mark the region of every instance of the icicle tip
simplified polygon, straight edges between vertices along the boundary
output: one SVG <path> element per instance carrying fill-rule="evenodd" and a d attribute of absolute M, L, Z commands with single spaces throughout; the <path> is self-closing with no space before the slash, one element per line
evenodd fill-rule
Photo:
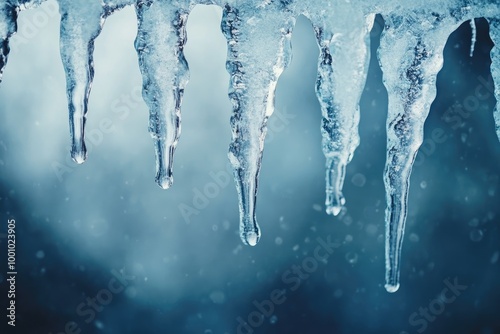
<path fill-rule="evenodd" d="M 172 186 L 173 182 L 173 178 L 172 176 L 164 175 L 158 175 L 155 180 L 159 187 L 165 190 L 170 188 Z"/>
<path fill-rule="evenodd" d="M 338 216 L 342 209 L 342 206 L 330 205 L 326 207 L 326 213 L 330 215 L 337 216 Z"/>
<path fill-rule="evenodd" d="M 246 232 L 242 233 L 241 238 L 243 242 L 247 245 L 252 246 L 256 246 L 260 239 L 260 231 L 248 231 L 250 232 Z"/>
<path fill-rule="evenodd" d="M 387 292 L 391 293 L 395 293 L 399 289 L 400 285 L 399 283 L 397 284 L 385 284 L 385 288 Z"/>
<path fill-rule="evenodd" d="M 71 154 L 72 159 L 75 163 L 79 164 L 83 164 L 86 161 L 87 157 L 86 151 L 73 151 Z"/>

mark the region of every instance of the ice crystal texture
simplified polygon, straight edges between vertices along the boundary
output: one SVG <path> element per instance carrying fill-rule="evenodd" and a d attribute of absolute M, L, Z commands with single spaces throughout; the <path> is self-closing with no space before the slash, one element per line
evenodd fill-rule
<path fill-rule="evenodd" d="M 82 164 L 87 156 L 85 144 L 85 123 L 94 72 L 92 58 L 95 40 L 99 35 L 107 17 L 127 5 L 135 5 L 138 22 L 138 32 L 135 45 L 143 78 L 143 97 L 150 111 L 149 130 L 153 138 L 156 156 L 156 181 L 164 190 L 172 185 L 174 152 L 180 135 L 182 97 L 189 78 L 188 66 L 183 51 L 186 41 L 186 24 L 190 11 L 198 4 L 214 4 L 223 7 L 222 31 L 228 44 L 227 69 L 230 75 L 229 97 L 234 108 L 231 119 L 232 137 L 229 153 L 239 196 L 240 222 L 240 236 L 244 243 L 253 246 L 257 244 L 261 234 L 256 218 L 256 198 L 268 118 L 273 114 L 275 89 L 281 73 L 286 69 L 291 57 L 290 39 L 297 16 L 303 14 L 312 22 L 320 51 L 316 89 L 322 113 L 321 131 L 323 139 L 322 146 L 326 161 L 326 212 L 338 216 L 345 202 L 342 192 L 346 168 L 358 145 L 359 101 L 365 84 L 370 56 L 369 34 L 376 14 L 381 14 L 385 22 L 378 55 L 389 98 L 387 129 L 387 158 L 384 176 L 387 200 L 386 221 L 386 289 L 390 292 L 398 291 L 399 283 L 400 259 L 406 218 L 410 175 L 415 158 L 423 139 L 423 127 L 436 93 L 436 77 L 443 64 L 443 49 L 450 34 L 462 23 L 469 20 L 473 32 L 470 53 L 474 53 L 475 35 L 475 18 L 485 17 L 490 25 L 490 35 L 495 45 L 491 52 L 495 97 L 500 100 L 500 7 L 498 0 L 378 1 L 230 0 L 58 0 L 61 16 L 61 55 L 66 74 L 72 159 Z M 17 31 L 17 12 L 40 4 L 45 0 L 3 0 L 0 6 L 0 79 L 9 53 L 9 38 Z M 494 112 L 497 134 L 500 139 L 500 102 Z"/>

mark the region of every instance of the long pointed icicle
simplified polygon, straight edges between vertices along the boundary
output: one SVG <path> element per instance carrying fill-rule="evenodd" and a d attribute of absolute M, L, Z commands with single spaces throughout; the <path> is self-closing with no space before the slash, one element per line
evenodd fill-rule
<path fill-rule="evenodd" d="M 249 6 L 242 6 L 238 8 L 226 5 L 224 9 L 222 24 L 222 30 L 228 42 L 228 60 L 226 66 L 230 76 L 230 91 L 229 96 L 233 104 L 233 114 L 231 118 L 232 134 L 232 141 L 229 151 L 229 157 L 234 169 L 234 173 L 239 197 L 240 219 L 240 237 L 245 244 L 255 246 L 260 238 L 260 229 L 256 220 L 255 211 L 257 188 L 266 131 L 267 118 L 274 112 L 274 97 L 276 85 L 280 75 L 287 65 L 291 56 L 290 38 L 294 23 L 293 15 L 283 8 L 276 10 L 266 7 L 271 6 L 282 6 L 281 2 L 263 3 L 260 8 L 253 8 Z"/>
<path fill-rule="evenodd" d="M 10 51 L 9 44 L 9 40 L 12 35 L 17 31 L 17 17 L 18 9 L 12 5 L 7 1 L 3 0 L 6 1 L 2 4 L 0 4 L 0 83 L 2 80 L 3 72 L 7 62 L 8 55 Z"/>
<path fill-rule="evenodd" d="M 148 2 L 141 2 L 136 6 L 139 22 L 137 38 L 135 44 L 139 59 L 139 63 L 143 78 L 143 97 L 150 110 L 149 130 L 155 142 L 156 164 L 156 182 L 162 189 L 167 189 L 173 184 L 173 158 L 180 134 L 181 116 L 180 111 L 183 93 L 189 78 L 188 65 L 183 53 L 183 49 L 186 42 L 186 27 L 189 8 L 181 8 L 178 4 L 165 1 L 150 1 Z"/>
<path fill-rule="evenodd" d="M 326 213 L 335 215 L 339 214 L 345 202 L 342 192 L 346 168 L 359 144 L 359 103 L 366 80 L 370 56 L 370 31 L 374 21 L 375 15 L 366 16 L 358 9 L 338 8 L 343 12 L 342 16 L 332 17 L 311 17 L 320 50 L 316 91 L 321 106 L 323 118 L 321 130 L 323 138 L 322 148 L 326 158 Z M 346 6 L 346 3 L 339 3 L 335 6 Z M 338 10 L 330 11 L 337 14 Z M 320 26 L 315 22 L 321 22 Z"/>
<path fill-rule="evenodd" d="M 500 141 L 500 18 L 495 19 L 489 19 L 490 33 L 490 37 L 494 43 L 494 45 L 491 51 L 491 58 L 492 62 L 491 67 L 491 72 L 495 87 L 494 91 L 496 100 L 497 100 L 494 112 L 495 125 L 497 137 L 498 137 Z"/>
<path fill-rule="evenodd" d="M 388 292 L 396 292 L 399 287 L 400 263 L 402 244 L 407 213 L 407 206 L 410 176 L 413 164 L 418 150 L 423 140 L 423 127 L 433 101 L 436 95 L 436 77 L 443 65 L 443 50 L 449 34 L 455 29 L 456 25 L 442 23 L 438 16 L 428 15 L 407 15 L 384 17 L 386 21 L 386 27 L 382 37 L 379 52 L 379 59 L 383 71 L 384 83 L 387 89 L 389 102 L 387 126 L 387 158 L 384 176 L 387 200 L 386 221 L 386 282 L 385 287 Z M 416 27 L 406 24 L 405 20 L 422 23 Z"/>
<path fill-rule="evenodd" d="M 87 3 L 71 0 L 59 0 L 61 14 L 60 45 L 61 56 L 66 74 L 68 104 L 69 108 L 69 118 L 71 141 L 71 156 L 76 163 L 81 164 L 86 160 L 87 152 L 85 141 L 85 127 L 89 96 L 94 75 L 93 59 L 94 41 L 101 31 L 104 21 L 105 12 L 100 2 L 93 1 Z"/>

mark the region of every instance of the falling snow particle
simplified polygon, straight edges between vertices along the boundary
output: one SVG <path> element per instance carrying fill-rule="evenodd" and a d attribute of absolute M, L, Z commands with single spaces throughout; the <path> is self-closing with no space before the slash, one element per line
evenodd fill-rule
<path fill-rule="evenodd" d="M 225 294 L 221 291 L 220 291 L 216 290 L 218 291 L 214 291 L 210 294 L 210 298 L 214 304 L 223 304 L 225 301 Z"/>
<path fill-rule="evenodd" d="M 94 324 L 95 324 L 95 327 L 101 330 L 104 328 L 104 324 L 101 322 L 102 321 L 96 320 Z"/>
<path fill-rule="evenodd" d="M 476 228 L 470 231 L 470 239 L 474 242 L 478 242 L 482 240 L 483 236 L 483 231 L 480 229 Z"/>
<path fill-rule="evenodd" d="M 351 181 L 354 185 L 358 187 L 362 187 L 364 186 L 366 182 L 366 178 L 363 174 L 357 173 L 352 177 Z"/>
<path fill-rule="evenodd" d="M 490 263 L 493 264 L 497 263 L 499 259 L 500 255 L 500 252 L 499 251 L 495 251 L 497 252 L 494 252 L 491 258 Z"/>
<path fill-rule="evenodd" d="M 477 227 L 479 224 L 479 219 L 475 218 L 473 219 L 470 221 L 469 221 L 468 225 L 472 227 Z"/>
<path fill-rule="evenodd" d="M 345 256 L 346 260 L 351 264 L 353 264 L 357 263 L 358 259 L 358 257 L 357 253 L 353 252 L 348 252 Z"/>
<path fill-rule="evenodd" d="M 378 228 L 375 224 L 367 224 L 366 228 L 365 229 L 368 234 L 373 236 L 376 235 Z"/>
<path fill-rule="evenodd" d="M 282 245 L 283 241 L 284 240 L 280 237 L 276 237 L 275 240 L 275 244 L 278 245 Z"/>
<path fill-rule="evenodd" d="M 37 250 L 36 257 L 36 258 L 41 259 L 43 259 L 45 256 L 45 254 L 43 250 L 39 250 L 38 252 Z"/>
<path fill-rule="evenodd" d="M 416 233 L 411 233 L 409 237 L 409 239 L 410 241 L 415 243 L 419 242 L 420 238 L 419 237 Z"/>

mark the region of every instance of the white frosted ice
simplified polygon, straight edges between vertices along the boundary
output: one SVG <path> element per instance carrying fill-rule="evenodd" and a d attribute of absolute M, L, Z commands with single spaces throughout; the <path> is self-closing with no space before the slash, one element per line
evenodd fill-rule
<path fill-rule="evenodd" d="M 383 15 L 385 24 L 378 55 L 389 100 L 387 127 L 387 158 L 384 176 L 387 203 L 386 218 L 386 289 L 390 292 L 398 291 L 402 241 L 404 237 L 410 176 L 414 160 L 423 139 L 423 127 L 436 93 L 436 77 L 443 64 L 443 49 L 450 34 L 462 23 L 470 20 L 472 31 L 470 55 L 473 55 L 476 38 L 475 18 L 485 17 L 490 25 L 490 35 L 495 45 L 491 52 L 495 97 L 500 101 L 500 5 L 497 0 L 442 0 L 430 2 L 426 0 L 405 1 L 401 0 L 329 1 L 279 0 L 58 0 L 61 14 L 61 55 L 66 73 L 73 160 L 80 164 L 86 159 L 85 136 L 85 123 L 94 70 L 92 58 L 95 40 L 99 35 L 106 18 L 115 11 L 127 5 L 135 5 L 138 19 L 138 35 L 135 43 L 143 80 L 143 97 L 150 111 L 149 130 L 154 140 L 156 155 L 156 182 L 163 188 L 169 188 L 173 181 L 173 156 L 180 134 L 182 96 L 188 81 L 188 65 L 183 54 L 186 37 L 186 23 L 190 12 L 196 4 L 215 4 L 223 7 L 222 31 L 228 42 L 227 69 L 230 75 L 229 97 L 233 105 L 233 114 L 231 118 L 232 136 L 229 152 L 239 197 L 241 239 L 248 245 L 256 246 L 261 234 L 256 219 L 256 198 L 268 118 L 273 114 L 275 90 L 279 77 L 291 59 L 290 40 L 296 17 L 302 13 L 309 18 L 314 28 L 320 52 L 316 90 L 322 113 L 322 146 L 326 161 L 326 212 L 335 215 L 339 214 L 345 202 L 342 192 L 346 169 L 358 145 L 359 102 L 366 78 L 370 54 L 369 35 L 376 13 Z M 40 4 L 45 0 L 3 0 L 0 5 L 0 81 L 9 51 L 9 38 L 17 31 L 17 12 Z M 500 140 L 500 102 L 494 112 L 497 134 Z"/>
<path fill-rule="evenodd" d="M 470 21 L 471 31 L 471 40 L 470 53 L 470 57 L 473 57 L 474 52 L 477 39 L 477 30 L 475 22 L 475 18 Z"/>
<path fill-rule="evenodd" d="M 497 136 L 500 141 L 500 17 L 497 16 L 497 18 L 490 18 L 488 19 L 490 27 L 490 36 L 494 44 L 494 45 L 491 51 L 491 60 L 492 58 L 491 72 L 494 83 L 495 88 L 494 90 L 497 103 L 495 107 L 494 112 L 495 125 Z"/>
<path fill-rule="evenodd" d="M 9 45 L 9 40 L 12 35 L 17 31 L 17 20 L 18 8 L 15 6 L 13 6 L 7 1 L 0 3 L 0 82 L 1 82 L 4 69 L 6 65 L 8 56 L 10 50 Z"/>

